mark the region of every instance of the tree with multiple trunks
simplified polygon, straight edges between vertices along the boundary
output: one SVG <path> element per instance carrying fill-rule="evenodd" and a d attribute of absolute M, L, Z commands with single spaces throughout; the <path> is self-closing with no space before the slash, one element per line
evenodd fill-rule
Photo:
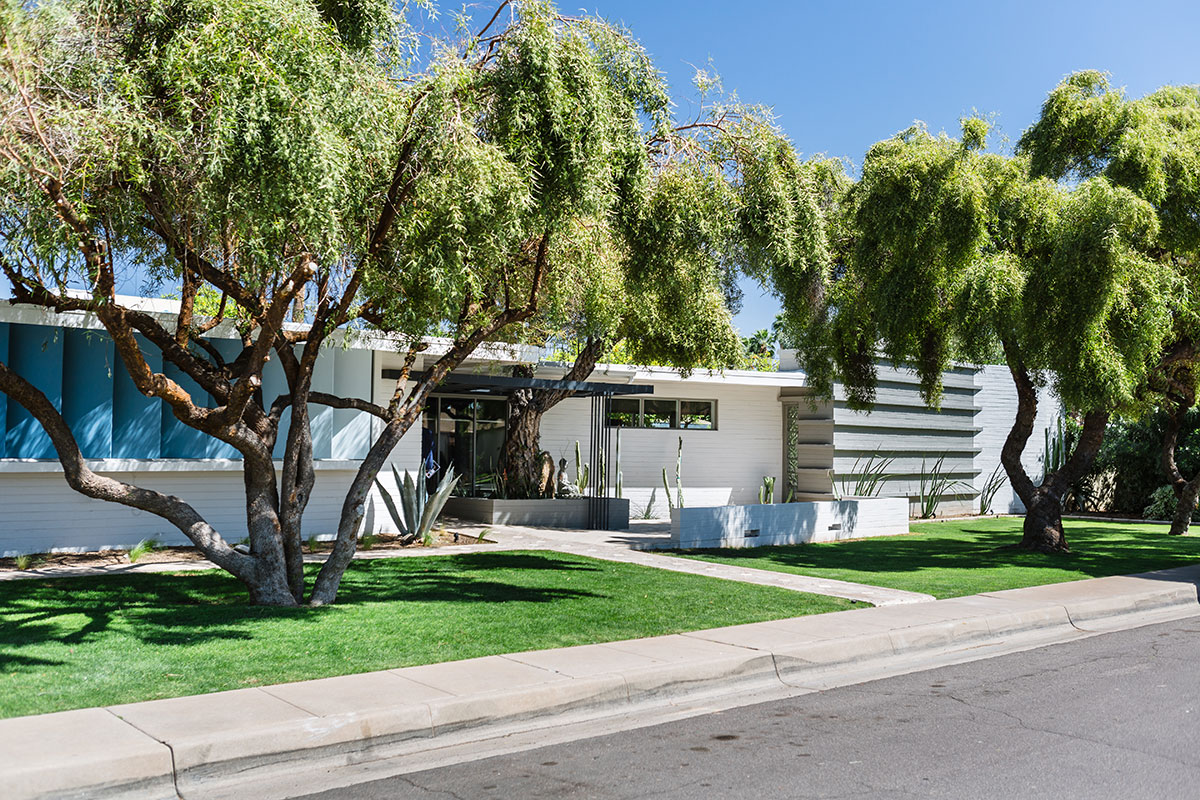
<path fill-rule="evenodd" d="M 941 375 L 957 356 L 982 364 L 999 341 L 1017 389 L 1017 411 L 1000 456 L 1010 481 L 1027 508 L 1021 547 L 1047 552 L 1068 550 L 1061 522 L 1063 495 L 1086 471 L 1100 445 L 1109 414 L 1137 406 L 1137 391 L 1170 331 L 1169 300 L 1178 282 L 1171 266 L 1152 257 L 1161 230 L 1153 208 L 1136 194 L 1097 175 L 1070 187 L 1032 175 L 1029 156 L 1009 157 L 983 152 L 989 125 L 983 119 L 965 119 L 962 140 L 931 134 L 918 125 L 869 149 L 860 178 L 845 197 L 837 269 L 801 343 L 801 357 L 815 377 L 841 377 L 853 407 L 869 409 L 874 401 L 879 356 L 916 368 L 926 402 L 936 407 L 942 390 Z M 1036 484 L 1020 461 L 1035 424 L 1039 385 L 1049 381 L 1067 408 L 1083 417 L 1078 443 L 1066 463 Z"/>
<path fill-rule="evenodd" d="M 745 346 L 730 323 L 738 299 L 736 277 L 745 273 L 775 288 L 783 301 L 809 296 L 830 262 L 825 218 L 831 185 L 845 181 L 840 162 L 822 159 L 802 161 L 776 125 L 769 109 L 737 103 L 707 103 L 696 118 L 647 135 L 646 149 L 653 167 L 647 202 L 612 228 L 608 247 L 597 248 L 592 270 L 574 281 L 575 293 L 563 291 L 539 343 L 567 340 L 579 343 L 564 379 L 585 381 L 602 357 L 619 348 L 621 361 L 639 364 L 666 364 L 685 373 L 695 369 L 737 366 L 745 360 Z M 572 394 L 566 389 L 519 389 L 509 395 L 508 437 L 501 458 L 509 496 L 535 496 L 541 488 L 540 423 L 544 414 Z M 518 365 L 515 374 L 532 375 L 532 367 Z M 696 82 L 703 87 L 713 80 L 702 72 Z"/>
<path fill-rule="evenodd" d="M 1022 136 L 1017 149 L 1029 155 L 1032 173 L 1058 180 L 1085 180 L 1098 175 L 1131 191 L 1154 208 L 1160 232 L 1146 254 L 1180 275 L 1181 289 L 1171 299 L 1172 331 L 1143 388 L 1144 403 L 1162 408 L 1169 418 L 1161 448 L 1161 467 L 1179 499 L 1171 533 L 1186 533 L 1200 493 L 1200 475 L 1185 477 L 1175 460 L 1176 441 L 1186 413 L 1195 405 L 1200 368 L 1200 245 L 1200 86 L 1166 86 L 1140 99 L 1130 99 L 1098 72 L 1082 72 L 1069 77 L 1049 95 L 1038 121 Z"/>
<path fill-rule="evenodd" d="M 60 409 L 24 377 L 0 362 L 0 390 L 27 409 L 49 433 L 70 486 L 81 494 L 150 512 L 176 526 L 212 561 L 244 582 L 254 604 L 331 604 L 353 554 L 371 483 L 438 383 L 486 340 L 512 338 L 568 285 L 574 256 L 591 249 L 596 236 L 649 217 L 657 195 L 645 129 L 668 131 L 668 91 L 645 53 L 629 34 L 597 19 L 562 16 L 547 3 L 501 3 L 482 31 L 461 42 L 437 45 L 419 70 L 411 54 L 419 33 L 388 0 L 312 3 L 307 0 L 117 0 L 2 1 L 0 31 L 0 262 L 16 303 L 96 315 L 140 393 L 160 400 L 179 422 L 233 447 L 243 460 L 249 552 L 238 551 L 188 501 L 90 470 Z M 332 552 L 308 587 L 301 557 L 302 519 L 315 482 L 309 404 L 364 411 L 376 417 L 373 440 L 344 497 Z M 364 331 L 390 339 L 406 361 L 390 400 L 380 404 L 313 390 L 313 370 L 322 347 Z M 123 271 L 155 275 L 179 287 L 180 307 L 171 320 L 144 312 L 116 293 Z M 205 337 L 221 324 L 235 327 L 243 345 L 235 358 L 226 357 Z M 143 357 L 149 346 L 206 393 L 199 398 Z M 283 368 L 288 390 L 280 397 L 263 396 L 263 368 L 272 358 Z M 284 438 L 281 468 L 271 458 L 278 438 Z M 446 343 L 430 349 L 431 333 Z"/>

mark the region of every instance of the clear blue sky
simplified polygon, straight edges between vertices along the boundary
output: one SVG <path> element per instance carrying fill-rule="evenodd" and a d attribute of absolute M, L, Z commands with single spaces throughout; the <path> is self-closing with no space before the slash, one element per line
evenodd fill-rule
<path fill-rule="evenodd" d="M 1014 140 L 1035 120 L 1045 95 L 1068 73 L 1082 69 L 1108 70 L 1113 82 L 1137 97 L 1168 83 L 1200 83 L 1200 3 L 1181 0 L 1129 2 L 1106 0 L 971 2 L 796 2 L 685 0 L 597 0 L 582 6 L 559 0 L 565 14 L 580 7 L 627 25 L 649 51 L 681 97 L 685 97 L 694 68 L 712 59 L 728 90 L 736 90 L 742 99 L 773 106 L 786 133 L 803 153 L 847 157 L 857 166 L 870 145 L 922 119 L 933 130 L 957 131 L 958 119 L 974 110 L 995 114 L 999 134 Z M 770 324 L 778 305 L 747 284 L 745 305 L 736 322 L 745 334 Z"/>

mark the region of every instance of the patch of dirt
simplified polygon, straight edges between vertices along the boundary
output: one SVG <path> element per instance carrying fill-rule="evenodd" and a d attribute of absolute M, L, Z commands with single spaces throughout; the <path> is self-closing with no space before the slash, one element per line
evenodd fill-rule
<path fill-rule="evenodd" d="M 25 569 L 104 566 L 130 563 L 128 551 L 120 550 L 105 550 L 79 553 L 50 553 L 31 555 L 31 562 Z M 200 561 L 205 558 L 195 547 L 159 547 L 142 555 L 136 564 Z M 429 547 L 449 547 L 489 542 L 486 538 L 480 539 L 481 530 L 456 531 L 443 528 L 434 532 L 434 539 Z M 399 536 L 379 533 L 365 543 L 360 538 L 358 551 L 373 551 L 425 548 L 420 542 L 402 544 Z M 304 553 L 328 553 L 332 548 L 332 542 L 317 542 L 314 550 L 307 541 L 303 546 Z M 0 558 L 0 572 L 19 571 L 16 558 Z M 488 529 L 483 529 L 482 533 L 485 537 Z"/>

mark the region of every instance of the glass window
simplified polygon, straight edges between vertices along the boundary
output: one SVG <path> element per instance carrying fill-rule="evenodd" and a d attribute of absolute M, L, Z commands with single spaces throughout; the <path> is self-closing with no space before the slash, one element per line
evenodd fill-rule
<path fill-rule="evenodd" d="M 677 428 L 677 403 L 673 400 L 656 400 L 646 399 L 643 404 L 643 427 L 652 428 Z"/>
<path fill-rule="evenodd" d="M 712 401 L 691 401 L 685 400 L 680 402 L 680 427 L 687 429 L 713 429 L 715 425 Z"/>
<path fill-rule="evenodd" d="M 507 403 L 505 400 L 487 399 L 481 399 L 476 401 L 476 407 L 477 419 L 481 421 L 505 421 L 507 414 Z"/>
<path fill-rule="evenodd" d="M 613 427 L 638 427 L 641 401 L 637 399 L 621 398 L 614 398 L 609 400 L 608 426 Z"/>

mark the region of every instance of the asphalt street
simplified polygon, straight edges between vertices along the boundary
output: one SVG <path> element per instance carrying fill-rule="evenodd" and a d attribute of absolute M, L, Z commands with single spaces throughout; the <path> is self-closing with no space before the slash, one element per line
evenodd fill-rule
<path fill-rule="evenodd" d="M 903 676 L 396 777 L 319 794 L 310 798 L 459 798 L 463 800 L 559 798 L 912 798 L 1200 798 L 1200 618 L 1191 618 Z"/>

